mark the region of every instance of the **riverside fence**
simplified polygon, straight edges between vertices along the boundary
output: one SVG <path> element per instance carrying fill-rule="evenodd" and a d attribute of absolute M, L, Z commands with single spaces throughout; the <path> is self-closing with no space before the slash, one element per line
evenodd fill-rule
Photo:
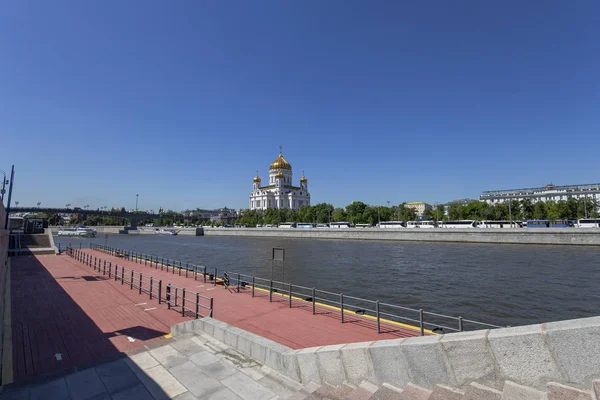
<path fill-rule="evenodd" d="M 416 330 L 420 334 L 460 332 L 467 330 L 498 328 L 503 327 L 458 316 L 454 316 L 367 299 L 306 286 L 296 285 L 291 282 L 282 282 L 246 274 L 213 268 L 137 252 L 90 243 L 90 249 L 102 251 L 108 254 L 148 266 L 183 276 L 215 285 L 222 284 L 238 292 L 249 290 L 252 297 L 268 297 L 269 301 L 286 301 L 291 308 L 300 304 L 308 307 L 313 314 L 338 314 L 341 323 L 345 323 L 349 316 L 359 316 L 371 321 L 379 333 L 389 332 L 390 328 L 399 327 Z M 177 288 L 179 292 L 183 288 Z"/>
<path fill-rule="evenodd" d="M 144 293 L 148 295 L 150 300 L 156 299 L 159 304 L 165 303 L 168 309 L 180 307 L 181 317 L 189 316 L 197 319 L 204 316 L 213 317 L 214 303 L 213 298 L 169 284 L 163 285 L 163 281 L 152 276 L 108 261 L 87 253 L 82 250 L 68 247 L 66 251 L 67 255 L 84 264 L 90 267 L 97 272 L 108 278 L 127 286 L 132 290 L 137 290 L 140 295 Z"/>

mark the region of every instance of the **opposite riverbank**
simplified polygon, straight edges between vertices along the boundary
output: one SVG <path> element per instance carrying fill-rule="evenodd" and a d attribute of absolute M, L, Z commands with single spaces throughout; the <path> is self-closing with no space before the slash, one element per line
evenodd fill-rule
<path fill-rule="evenodd" d="M 188 236 L 223 236 L 297 238 L 306 239 L 368 240 L 432 242 L 479 243 L 512 244 L 559 245 L 575 245 L 600 246 L 600 229 L 561 228 L 531 229 L 524 228 L 506 229 L 383 229 L 376 228 L 322 229 L 247 228 L 204 228 L 178 228 L 178 234 Z M 124 227 L 104 226 L 95 227 L 99 234 L 110 233 L 114 234 L 124 232 Z M 140 227 L 136 230 L 127 231 L 129 235 L 153 235 L 155 228 L 145 227 Z M 58 228 L 52 227 L 53 233 L 57 232 Z"/>

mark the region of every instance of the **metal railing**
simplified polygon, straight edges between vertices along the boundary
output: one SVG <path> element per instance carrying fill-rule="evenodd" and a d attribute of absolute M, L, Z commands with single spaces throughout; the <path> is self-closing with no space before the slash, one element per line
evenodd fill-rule
<path fill-rule="evenodd" d="M 208 277 L 209 281 L 216 285 L 218 281 L 226 283 L 237 292 L 250 290 L 252 297 L 268 296 L 270 302 L 277 301 L 286 301 L 289 307 L 309 307 L 313 314 L 338 314 L 340 320 L 343 324 L 349 317 L 359 316 L 376 324 L 377 333 L 388 332 L 398 328 L 404 328 L 417 331 L 422 335 L 433 333 L 441 333 L 460 332 L 471 329 L 501 328 L 501 326 L 456 316 L 447 315 L 358 297 L 295 284 L 291 282 L 283 282 L 230 271 L 222 271 L 227 279 L 219 278 L 217 268 L 211 268 L 208 272 L 206 266 L 200 266 L 189 263 L 184 263 L 140 253 L 110 247 L 91 243 L 90 248 L 107 252 L 111 254 L 120 254 L 130 260 L 144 263 L 150 261 L 150 265 L 168 269 L 170 265 L 173 273 L 191 275 L 197 280 L 199 275 L 206 282 Z M 381 329 L 384 324 L 386 329 Z"/>
<path fill-rule="evenodd" d="M 177 290 L 179 289 L 183 295 L 182 300 L 179 305 L 182 307 L 181 316 L 189 315 L 197 319 L 204 316 L 213 317 L 214 302 L 213 298 L 205 296 L 195 292 L 189 291 L 184 288 L 175 288 L 175 300 L 173 305 L 171 289 L 173 286 L 168 283 L 164 287 L 162 280 L 154 278 L 154 277 L 132 269 L 119 265 L 84 252 L 83 250 L 67 247 L 66 254 L 78 261 L 90 267 L 95 271 L 116 282 L 120 281 L 122 285 L 128 285 L 131 290 L 137 290 L 139 294 L 147 294 L 150 300 L 157 299 L 159 304 L 166 303 L 169 310 L 173 306 L 178 306 L 177 301 Z"/>

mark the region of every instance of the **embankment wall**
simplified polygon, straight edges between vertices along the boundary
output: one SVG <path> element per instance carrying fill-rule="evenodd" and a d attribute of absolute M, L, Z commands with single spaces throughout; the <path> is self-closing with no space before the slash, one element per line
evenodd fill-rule
<path fill-rule="evenodd" d="M 315 239 L 347 239 L 432 242 L 455 242 L 509 244 L 536 244 L 559 245 L 589 245 L 600 246 L 600 229 L 571 228 L 559 229 L 561 228 L 531 229 L 524 228 L 504 229 L 389 229 L 372 228 L 368 229 L 353 228 L 343 229 L 295 229 L 273 228 L 208 228 L 204 227 L 204 236 L 231 236 L 264 237 L 306 238 Z"/>
<path fill-rule="evenodd" d="M 8 262 L 9 233 L 4 227 L 6 216 L 6 212 L 3 204 L 0 201 L 0 377 L 2 376 L 2 372 L 3 348 L 4 335 L 5 331 L 4 322 L 5 292 L 7 284 Z"/>
<path fill-rule="evenodd" d="M 173 336 L 189 332 L 205 333 L 299 382 L 327 383 L 336 385 L 347 382 L 357 385 L 366 380 L 378 384 L 388 383 L 401 388 L 410 383 L 429 388 L 439 384 L 462 389 L 474 381 L 501 389 L 507 380 L 532 388 L 544 389 L 549 382 L 557 382 L 591 390 L 592 381 L 600 376 L 600 340 L 600 317 L 588 318 L 517 327 L 367 342 L 334 345 L 296 350 L 211 318 L 206 318 L 181 323 L 172 327 Z"/>

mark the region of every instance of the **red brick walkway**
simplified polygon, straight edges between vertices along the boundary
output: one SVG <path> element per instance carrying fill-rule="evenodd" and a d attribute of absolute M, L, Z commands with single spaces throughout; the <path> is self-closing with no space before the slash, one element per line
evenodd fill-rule
<path fill-rule="evenodd" d="M 161 305 L 155 300 L 150 301 L 147 295 L 139 295 L 137 291 L 107 278 L 67 256 L 46 255 L 15 257 L 11 259 L 11 289 L 14 381 L 18 382 L 30 378 L 106 357 L 162 338 L 170 332 L 170 326 L 185 320 L 181 315 Z"/>
<path fill-rule="evenodd" d="M 269 302 L 267 293 L 260 293 L 259 297 L 251 298 L 250 289 L 237 293 L 232 289 L 228 290 L 221 286 L 214 286 L 209 282 L 204 284 L 200 277 L 198 281 L 194 281 L 192 273 L 189 278 L 147 266 L 108 255 L 109 254 L 96 250 L 83 250 L 88 253 L 107 261 L 150 275 L 157 279 L 163 279 L 163 285 L 169 283 L 214 298 L 214 318 L 243 329 L 265 337 L 295 349 L 335 344 L 378 340 L 419 335 L 418 331 L 383 324 L 383 333 L 378 335 L 374 321 L 349 313 L 345 317 L 345 323 L 341 324 L 339 312 L 319 307 L 317 315 L 312 315 L 311 303 L 299 300 L 293 302 L 293 307 L 288 309 L 288 299 L 275 294 L 273 303 Z"/>

